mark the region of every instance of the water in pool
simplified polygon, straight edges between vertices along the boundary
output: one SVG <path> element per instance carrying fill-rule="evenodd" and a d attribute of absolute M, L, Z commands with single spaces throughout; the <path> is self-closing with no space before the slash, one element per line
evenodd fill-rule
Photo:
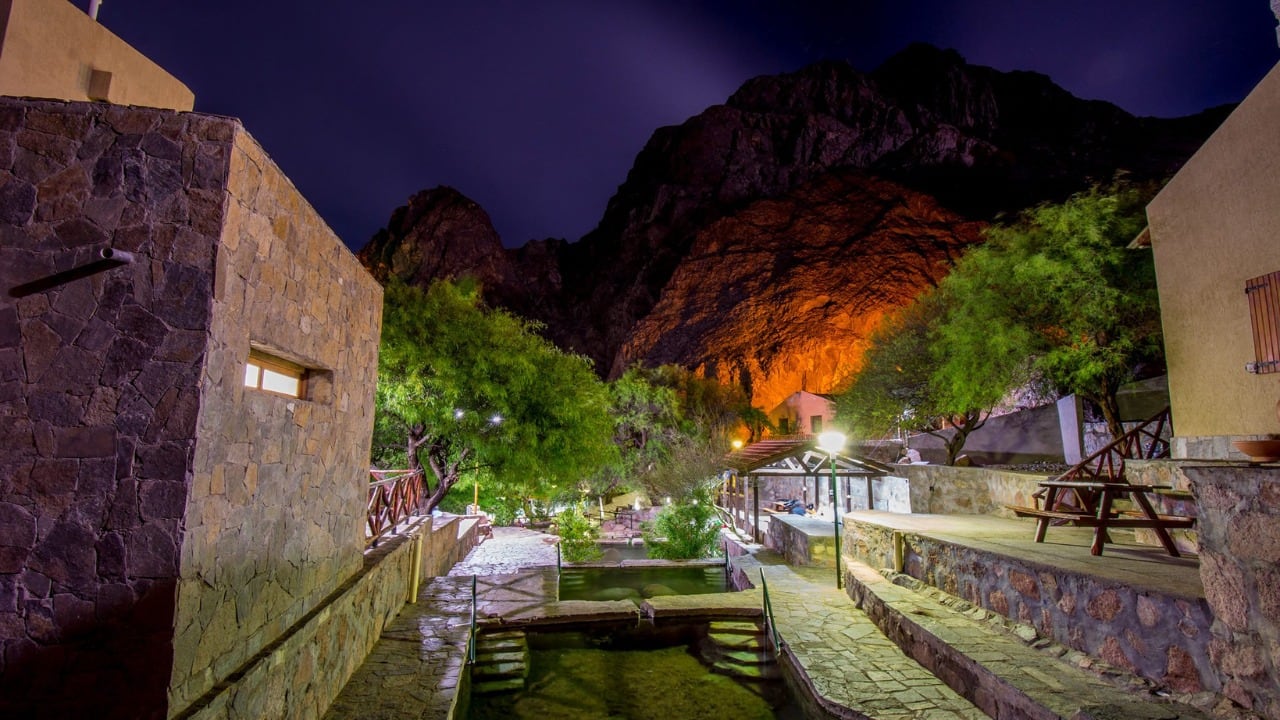
<path fill-rule="evenodd" d="M 789 694 L 771 654 L 764 647 L 763 635 L 753 622 L 718 621 L 663 627 L 648 626 L 527 634 L 527 678 L 496 691 L 473 673 L 469 716 L 474 720 L 563 719 L 607 718 L 613 720 L 777 720 L 797 720 L 803 716 Z"/>
<path fill-rule="evenodd" d="M 646 598 L 662 595 L 681 595 L 725 592 L 730 589 L 722 566 L 702 567 L 641 566 L 643 567 L 567 568 L 562 570 L 559 584 L 561 600 L 632 600 L 638 603 Z"/>

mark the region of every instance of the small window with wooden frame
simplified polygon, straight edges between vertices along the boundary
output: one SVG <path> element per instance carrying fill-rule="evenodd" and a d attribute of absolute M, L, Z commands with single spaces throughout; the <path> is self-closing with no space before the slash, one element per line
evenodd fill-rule
<path fill-rule="evenodd" d="M 246 366 L 244 381 L 245 386 L 282 396 L 301 399 L 306 397 L 309 370 L 298 364 L 263 352 L 255 348 L 250 350 Z"/>
<path fill-rule="evenodd" d="M 1247 281 L 1245 290 L 1249 306 L 1255 352 L 1255 361 L 1246 364 L 1246 370 L 1251 373 L 1262 374 L 1280 372 L 1280 270 Z"/>

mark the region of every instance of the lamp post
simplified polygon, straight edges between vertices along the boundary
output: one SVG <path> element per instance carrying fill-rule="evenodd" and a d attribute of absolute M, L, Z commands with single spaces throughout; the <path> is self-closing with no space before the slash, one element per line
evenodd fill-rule
<path fill-rule="evenodd" d="M 831 482 L 830 496 L 833 518 L 835 548 L 836 588 L 843 588 L 841 541 L 837 491 L 836 462 L 836 455 L 845 445 L 846 437 L 843 433 L 836 431 L 822 432 L 818 437 L 818 448 L 829 454 Z"/>

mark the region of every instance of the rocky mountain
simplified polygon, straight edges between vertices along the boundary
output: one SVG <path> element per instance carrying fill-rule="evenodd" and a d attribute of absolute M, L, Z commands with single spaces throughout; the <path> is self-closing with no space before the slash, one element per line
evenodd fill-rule
<path fill-rule="evenodd" d="M 998 213 L 1065 196 L 1123 171 L 1138 179 L 1170 176 L 1225 117 L 1225 109 L 1174 120 L 1135 117 L 1108 103 L 1077 99 L 1041 75 L 968 65 L 957 53 L 915 44 L 869 74 L 838 62 L 821 62 L 790 74 L 751 79 L 728 99 L 679 125 L 655 130 L 594 230 L 577 242 L 537 241 L 515 250 L 503 249 L 484 211 L 449 188 L 420 192 L 360 254 L 370 268 L 418 282 L 465 273 L 479 276 L 493 301 L 544 322 L 553 341 L 593 358 L 602 372 L 617 373 L 633 362 L 674 362 L 749 388 L 757 405 L 768 408 L 794 390 L 830 391 L 860 360 L 868 331 L 880 317 L 941 277 L 962 247 L 979 239 L 981 224 Z"/>

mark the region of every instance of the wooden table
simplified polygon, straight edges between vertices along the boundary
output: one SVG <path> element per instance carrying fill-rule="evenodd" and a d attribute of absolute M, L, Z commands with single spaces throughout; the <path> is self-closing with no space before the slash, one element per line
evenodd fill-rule
<path fill-rule="evenodd" d="M 1147 494 L 1169 489 L 1167 486 L 1140 485 L 1118 482 L 1049 480 L 1039 484 L 1046 491 L 1042 508 L 1009 507 L 1019 516 L 1037 518 L 1035 542 L 1043 542 L 1049 524 L 1055 520 L 1065 521 L 1075 525 L 1093 527 L 1095 532 L 1090 554 L 1100 556 L 1105 543 L 1111 542 L 1108 528 L 1152 528 L 1165 550 L 1173 557 L 1181 556 L 1168 530 L 1175 528 L 1189 528 L 1195 523 L 1194 518 L 1156 514 Z M 1121 513 L 1112 509 L 1115 499 L 1128 497 L 1139 510 L 1132 513 Z M 1066 492 L 1073 496 L 1076 503 L 1074 507 L 1064 501 Z"/>

